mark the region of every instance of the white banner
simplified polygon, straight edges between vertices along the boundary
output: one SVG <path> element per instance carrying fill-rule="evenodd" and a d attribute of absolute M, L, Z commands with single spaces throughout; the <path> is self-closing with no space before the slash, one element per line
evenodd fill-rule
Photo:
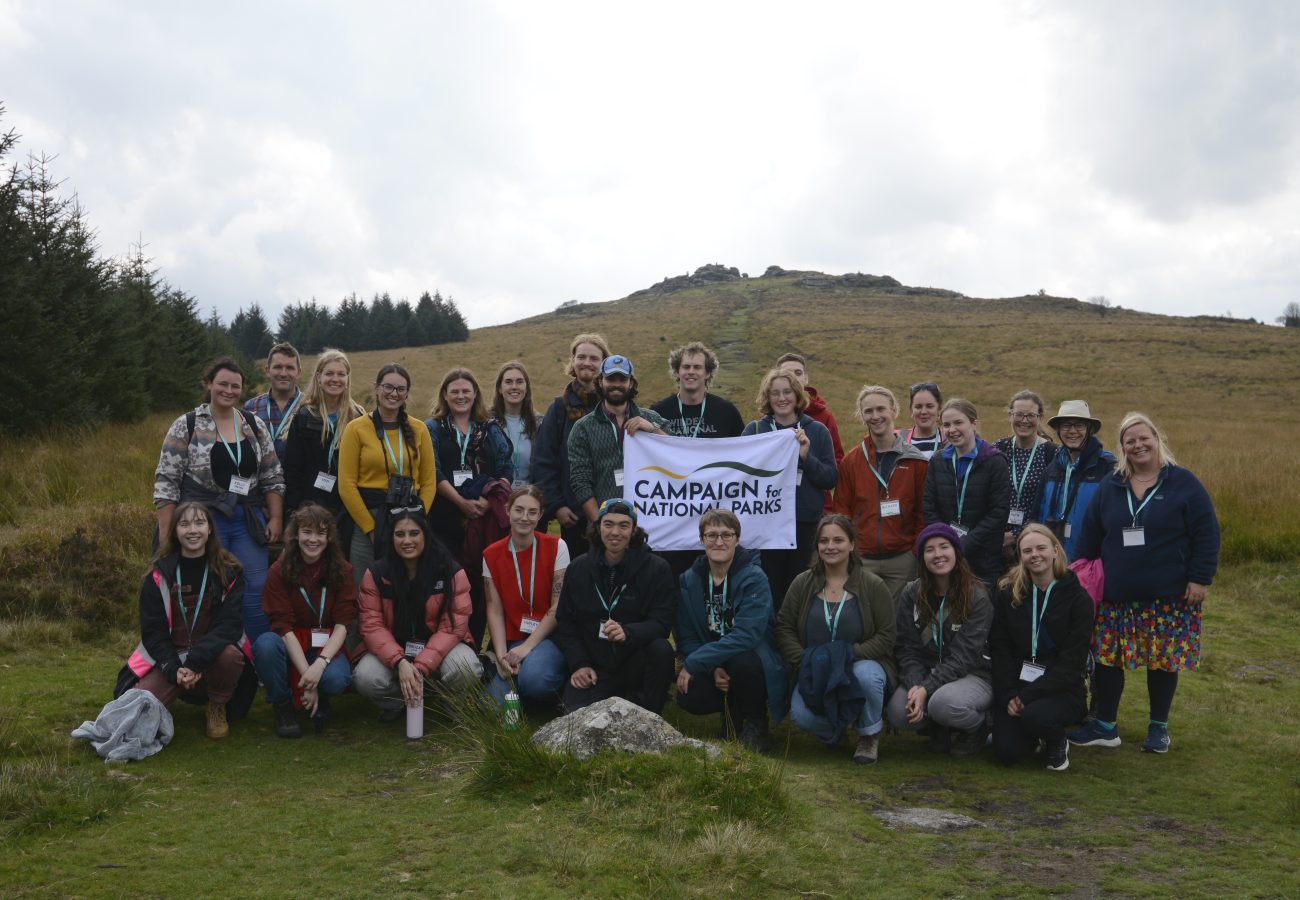
<path fill-rule="evenodd" d="M 700 550 L 698 518 L 710 508 L 724 508 L 736 514 L 742 525 L 741 544 L 750 549 L 791 549 L 795 547 L 795 497 L 799 446 L 792 430 L 788 429 L 738 438 L 697 439 L 640 433 L 626 437 L 624 448 L 624 498 L 632 502 L 638 511 L 638 524 L 647 531 L 651 548 L 658 550 Z"/>

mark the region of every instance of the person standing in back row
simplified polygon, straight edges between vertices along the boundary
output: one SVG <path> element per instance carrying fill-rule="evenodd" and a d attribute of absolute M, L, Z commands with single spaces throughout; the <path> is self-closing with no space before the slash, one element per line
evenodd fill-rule
<path fill-rule="evenodd" d="M 1040 425 L 1044 410 L 1042 398 L 1033 391 L 1026 389 L 1015 393 L 1008 406 L 1008 414 L 1013 434 L 995 441 L 995 446 L 1008 460 L 1011 482 L 1011 505 L 1003 540 L 1004 558 L 1008 565 L 1016 562 L 1015 540 L 1025 525 L 1034 520 L 1045 470 L 1056 453 L 1056 445 L 1041 434 Z"/>
<path fill-rule="evenodd" d="M 935 382 L 921 382 L 912 385 L 909 394 L 909 402 L 914 426 L 902 432 L 905 442 L 919 450 L 928 461 L 936 453 L 944 443 L 939 424 L 940 408 L 943 402 L 941 390 Z"/>
<path fill-rule="evenodd" d="M 573 379 L 549 407 L 537 432 L 533 449 L 533 482 L 541 488 L 547 503 L 539 530 L 546 531 L 547 520 L 554 519 L 560 523 L 561 535 L 573 558 L 577 558 L 588 548 L 585 533 L 587 523 L 579 500 L 572 492 L 567 440 L 574 425 L 600 403 L 595 384 L 601 365 L 610 352 L 606 339 L 598 333 L 584 333 L 574 337 L 570 346 L 570 358 L 565 371 Z"/>
<path fill-rule="evenodd" d="M 587 520 L 595 523 L 600 505 L 610 498 L 622 498 L 624 479 L 623 463 L 624 437 L 641 431 L 663 434 L 666 422 L 659 414 L 636 406 L 637 385 L 631 360 L 624 356 L 616 354 L 605 358 L 595 387 L 602 402 L 572 428 L 568 443 L 571 490 Z"/>
<path fill-rule="evenodd" d="M 669 358 L 670 371 L 678 386 L 677 391 L 650 407 L 667 421 L 665 431 L 671 435 L 692 438 L 719 438 L 740 436 L 745 425 L 738 408 L 728 400 L 706 391 L 718 368 L 717 355 L 701 342 L 693 342 L 671 351 Z M 675 578 L 685 572 L 700 555 L 698 550 L 660 552 L 669 563 Z"/>
<path fill-rule="evenodd" d="M 301 362 L 299 352 L 289 342 L 279 342 L 270 349 L 264 370 L 271 383 L 270 390 L 247 401 L 244 407 L 262 420 L 270 431 L 277 458 L 283 466 L 287 438 L 295 413 L 302 401 L 303 395 L 297 384 L 301 371 Z"/>
<path fill-rule="evenodd" d="M 1036 518 L 1051 530 L 1062 544 L 1069 564 L 1075 560 L 1075 547 L 1086 510 L 1101 484 L 1115 470 L 1116 460 L 1113 454 L 1105 449 L 1097 436 L 1102 424 L 1100 420 L 1092 416 L 1088 402 L 1081 400 L 1068 400 L 1061 403 L 1058 412 L 1047 424 L 1057 433 L 1061 443 L 1045 470 L 1035 504 Z"/>
<path fill-rule="evenodd" d="M 807 406 L 804 412 L 808 417 L 824 426 L 830 434 L 835 464 L 839 466 L 844 455 L 844 451 L 836 421 L 828 406 L 818 393 L 815 387 L 811 386 L 805 357 L 794 353 L 786 353 L 778 358 L 775 368 L 791 371 L 800 382 L 807 397 Z M 832 499 L 831 494 L 828 489 L 824 494 L 823 513 L 829 513 L 832 509 Z"/>

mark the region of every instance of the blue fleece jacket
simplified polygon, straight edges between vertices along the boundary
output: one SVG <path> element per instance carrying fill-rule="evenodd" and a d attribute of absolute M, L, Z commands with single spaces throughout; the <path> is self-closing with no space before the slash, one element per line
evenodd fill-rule
<path fill-rule="evenodd" d="M 1069 469 L 1070 458 L 1068 449 L 1062 446 L 1048 466 L 1043 477 L 1034 520 L 1043 523 L 1062 521 L 1068 524 L 1069 534 L 1061 539 L 1069 561 L 1077 558 L 1076 547 L 1084 515 L 1101 482 L 1114 470 L 1116 463 L 1115 457 L 1103 448 L 1101 442 L 1094 436 L 1090 436 L 1082 448 L 1078 460 L 1073 469 Z M 1067 491 L 1064 484 L 1067 471 L 1071 474 Z"/>
<path fill-rule="evenodd" d="M 809 451 L 806 458 L 799 460 L 798 467 L 802 475 L 796 490 L 796 520 L 800 522 L 815 522 L 821 517 L 826 500 L 825 492 L 835 489 L 838 478 L 833 442 L 829 430 L 823 425 L 805 414 L 800 414 L 796 426 L 804 430 L 810 442 Z M 749 423 L 742 432 L 745 436 L 775 431 L 781 428 L 770 415 Z"/>

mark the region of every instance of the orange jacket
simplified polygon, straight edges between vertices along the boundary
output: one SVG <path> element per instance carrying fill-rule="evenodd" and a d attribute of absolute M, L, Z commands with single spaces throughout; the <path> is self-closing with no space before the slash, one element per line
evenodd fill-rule
<path fill-rule="evenodd" d="M 896 436 L 894 450 L 900 455 L 888 481 L 889 489 L 887 496 L 868 464 L 879 465 L 875 448 L 868 438 L 847 451 L 840 466 L 833 504 L 833 512 L 850 516 L 858 530 L 857 550 L 860 555 L 877 557 L 912 551 L 915 540 L 924 526 L 923 499 L 928 463 L 920 451 Z M 886 499 L 900 501 L 900 514 L 895 516 L 880 516 L 880 503 Z"/>

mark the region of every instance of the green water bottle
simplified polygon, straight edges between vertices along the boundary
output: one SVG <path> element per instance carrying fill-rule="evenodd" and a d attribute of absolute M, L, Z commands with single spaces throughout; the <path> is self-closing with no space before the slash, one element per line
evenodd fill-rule
<path fill-rule="evenodd" d="M 507 730 L 514 730 L 518 728 L 522 719 L 521 710 L 521 704 L 519 696 L 515 691 L 510 691 L 505 695 L 504 714 L 504 725 Z"/>

